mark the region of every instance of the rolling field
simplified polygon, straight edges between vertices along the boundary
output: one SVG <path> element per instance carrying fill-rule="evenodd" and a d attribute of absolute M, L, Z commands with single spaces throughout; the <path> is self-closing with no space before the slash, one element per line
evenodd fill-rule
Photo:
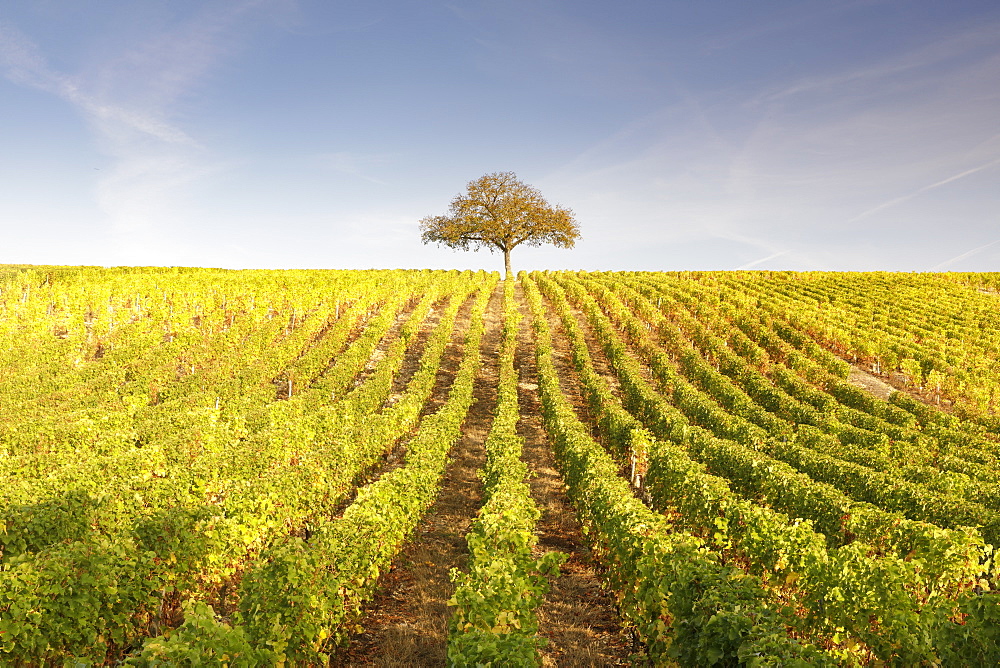
<path fill-rule="evenodd" d="M 1000 663 L 1000 604 L 993 547 L 1000 544 L 1000 274 L 725 272 L 534 272 L 505 283 L 491 272 L 244 270 L 0 266 L 0 665 L 72 665 L 994 665 Z"/>

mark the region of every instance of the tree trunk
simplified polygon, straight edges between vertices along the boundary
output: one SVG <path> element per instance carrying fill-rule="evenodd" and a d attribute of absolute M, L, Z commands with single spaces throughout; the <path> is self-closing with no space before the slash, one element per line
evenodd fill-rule
<path fill-rule="evenodd" d="M 510 249 L 504 249 L 505 273 L 505 277 L 508 281 L 512 275 L 511 271 L 510 254 Z"/>

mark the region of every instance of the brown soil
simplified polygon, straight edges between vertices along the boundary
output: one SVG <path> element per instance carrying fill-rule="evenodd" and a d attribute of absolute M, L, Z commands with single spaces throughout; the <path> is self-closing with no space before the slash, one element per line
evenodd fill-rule
<path fill-rule="evenodd" d="M 468 298 L 458 310 L 450 343 L 451 347 L 444 350 L 430 399 L 421 410 L 422 416 L 434 411 L 444 404 L 462 356 L 461 342 L 469 328 L 473 298 Z M 397 401 L 418 369 L 427 341 L 440 322 L 441 312 L 433 307 L 420 326 L 417 334 L 407 347 L 402 364 L 393 381 L 393 389 L 383 406 L 383 411 Z M 358 489 L 373 482 L 404 463 L 409 437 L 403 437 L 383 456 L 381 462 L 360 474 L 355 481 L 355 488 L 335 510 L 335 514 L 341 514 L 354 500 Z M 355 380 L 354 385 L 358 386 L 373 373 L 378 361 L 384 358 L 391 343 L 397 339 L 403 324 L 418 301 L 412 299 L 407 311 L 399 315 L 392 327 L 378 344 L 361 375 Z"/>
<path fill-rule="evenodd" d="M 467 557 L 465 535 L 481 503 L 481 482 L 476 473 L 485 460 L 484 443 L 496 404 L 497 360 L 500 332 L 499 319 L 502 288 L 493 293 L 487 309 L 482 347 L 481 369 L 474 386 L 475 399 L 463 426 L 463 436 L 453 449 L 452 459 L 445 472 L 439 497 L 421 523 L 414 538 L 395 559 L 389 572 L 382 578 L 375 598 L 367 607 L 361 623 L 364 631 L 352 638 L 351 645 L 333 657 L 331 664 L 349 666 L 444 666 L 450 610 L 446 603 L 454 591 L 449 575 L 451 569 L 464 567 Z M 462 346 L 458 343 L 469 329 L 470 300 L 460 312 L 452 342 L 439 369 L 435 390 L 424 413 L 436 411 L 445 401 L 461 360 Z"/>
<path fill-rule="evenodd" d="M 885 381 L 853 364 L 848 379 L 849 383 L 866 391 L 880 399 L 886 400 L 897 389 Z"/>
<path fill-rule="evenodd" d="M 892 393 L 897 391 L 905 393 L 917 400 L 947 413 L 952 412 L 954 405 L 952 400 L 939 396 L 934 391 L 926 390 L 922 391 L 908 384 L 907 378 L 904 374 L 893 372 L 887 375 L 883 374 L 877 375 L 853 363 L 847 381 L 880 399 L 887 400 Z"/>
<path fill-rule="evenodd" d="M 537 370 L 530 324 L 530 315 L 519 289 L 522 317 L 516 362 L 521 382 L 521 419 L 518 425 L 519 434 L 525 439 L 524 458 L 534 475 L 531 481 L 532 495 L 543 514 L 537 525 L 539 551 L 561 550 L 570 556 L 561 569 L 561 576 L 551 581 L 551 589 L 538 613 L 540 634 L 548 640 L 548 646 L 542 649 L 543 666 L 599 666 L 630 665 L 630 654 L 637 649 L 630 635 L 623 630 L 611 595 L 601 588 L 599 569 L 582 537 L 581 528 L 566 493 L 566 486 L 558 470 L 541 418 L 541 408 L 537 392 Z M 557 356 L 557 363 L 565 366 L 565 348 Z M 575 402 L 580 406 L 583 401 L 576 386 Z"/>
<path fill-rule="evenodd" d="M 396 375 L 390 396 L 398 396 L 415 371 L 427 340 L 440 320 L 441 312 L 441 302 L 436 302 L 428 312 L 413 340 L 408 345 L 400 371 Z M 419 300 L 413 298 L 399 314 L 391 327 L 378 343 L 365 367 L 353 382 L 354 387 L 360 386 L 377 368 L 380 361 L 384 359 L 391 345 L 399 338 L 402 328 L 409 320 Z M 462 306 L 468 308 L 468 304 Z"/>
<path fill-rule="evenodd" d="M 621 400 L 622 392 L 618 375 L 611 366 L 600 341 L 596 335 L 585 312 L 571 303 L 570 312 L 575 318 L 582 333 L 588 351 L 590 355 L 593 369 L 599 375 L 607 382 L 613 394 Z M 641 369 L 645 374 L 645 379 L 655 386 L 655 380 L 649 372 L 649 367 L 640 364 Z M 622 333 L 623 338 L 627 340 L 626 334 Z M 558 346 L 559 342 L 554 343 Z"/>
<path fill-rule="evenodd" d="M 383 338 L 379 341 L 366 365 L 353 381 L 352 386 L 357 387 L 371 374 L 380 360 L 384 358 L 386 351 L 392 340 L 396 339 L 403 324 L 414 309 L 417 303 L 417 299 L 411 298 L 401 308 L 393 324 Z M 368 325 L 376 309 L 361 314 L 353 325 L 349 334 L 341 349 L 346 350 L 358 339 Z M 288 400 L 290 389 L 293 394 L 300 390 L 294 380 L 290 387 L 286 371 L 272 381 L 276 388 L 276 400 Z M 336 321 L 331 321 L 316 334 L 309 347 L 317 345 L 335 326 Z M 328 362 L 326 367 L 319 376 L 308 380 L 308 385 L 314 383 L 333 367 L 339 356 L 335 355 Z M 300 352 L 300 356 L 305 354 L 308 348 Z"/>
<path fill-rule="evenodd" d="M 409 345 L 402 365 L 399 371 L 393 379 L 393 384 L 386 402 L 387 406 L 396 402 L 420 367 L 420 360 L 424 352 L 428 340 L 441 319 L 442 312 L 447 305 L 446 300 L 439 300 L 429 310 L 423 324 Z M 473 299 L 467 299 L 457 313 L 456 326 L 461 319 L 465 328 L 461 331 L 467 331 L 469 313 L 473 304 Z M 448 379 L 438 378 L 439 381 Z M 442 393 L 438 392 L 437 397 Z"/>
<path fill-rule="evenodd" d="M 476 474 L 486 458 L 483 446 L 495 409 L 502 287 L 493 294 L 487 313 L 481 373 L 477 376 L 474 402 L 443 480 L 441 494 L 418 529 L 416 537 L 397 557 L 361 621 L 364 631 L 353 638 L 350 646 L 331 658 L 334 666 L 442 666 L 445 662 L 448 621 L 452 612 L 445 603 L 454 591 L 448 574 L 452 568 L 464 568 L 467 558 L 465 535 L 481 503 L 481 483 Z M 521 377 L 521 420 L 518 431 L 526 440 L 524 457 L 532 471 L 531 492 L 543 514 L 538 526 L 538 553 L 557 549 L 570 555 L 539 612 L 540 632 L 549 642 L 542 652 L 545 666 L 596 666 L 629 665 L 629 654 L 636 650 L 630 634 L 623 631 L 611 596 L 601 588 L 598 570 L 584 541 L 541 423 L 532 340 L 528 320 L 522 320 L 517 363 Z M 462 354 L 458 346 L 451 347 L 441 368 L 431 411 L 444 401 Z M 457 330 L 467 332 L 468 312 L 462 312 Z"/>

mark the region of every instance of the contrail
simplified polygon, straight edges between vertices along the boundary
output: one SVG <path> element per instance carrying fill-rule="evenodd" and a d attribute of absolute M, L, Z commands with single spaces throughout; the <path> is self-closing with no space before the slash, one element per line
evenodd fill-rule
<path fill-rule="evenodd" d="M 770 255 L 747 263 L 738 267 L 737 270 L 745 270 L 786 254 L 790 252 L 790 250 L 785 250 L 774 253 Z"/>
<path fill-rule="evenodd" d="M 849 223 L 855 222 L 877 212 L 908 200 L 930 190 L 937 188 L 970 175 L 989 168 L 1000 163 L 1000 157 L 977 167 L 969 169 L 947 178 L 923 187 L 911 193 L 893 199 L 878 205 L 859 214 L 847 221 Z"/>
<path fill-rule="evenodd" d="M 975 248 L 950 259 L 938 264 L 931 268 L 931 271 L 940 271 L 952 263 L 957 262 L 988 248 L 1000 242 L 1000 239 L 994 241 Z"/>

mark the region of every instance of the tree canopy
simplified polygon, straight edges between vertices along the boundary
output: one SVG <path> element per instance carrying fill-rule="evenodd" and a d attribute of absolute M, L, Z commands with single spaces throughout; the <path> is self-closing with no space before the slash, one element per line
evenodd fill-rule
<path fill-rule="evenodd" d="M 522 243 L 533 247 L 551 243 L 557 247 L 572 248 L 579 237 L 579 228 L 571 209 L 548 203 L 537 189 L 520 181 L 513 172 L 497 172 L 486 175 L 468 183 L 466 192 L 458 195 L 452 201 L 447 214 L 439 216 L 427 216 L 420 221 L 421 238 L 424 243 L 436 242 L 457 249 L 465 250 L 483 248 L 504 253 L 506 277 L 511 277 L 510 251 Z"/>

